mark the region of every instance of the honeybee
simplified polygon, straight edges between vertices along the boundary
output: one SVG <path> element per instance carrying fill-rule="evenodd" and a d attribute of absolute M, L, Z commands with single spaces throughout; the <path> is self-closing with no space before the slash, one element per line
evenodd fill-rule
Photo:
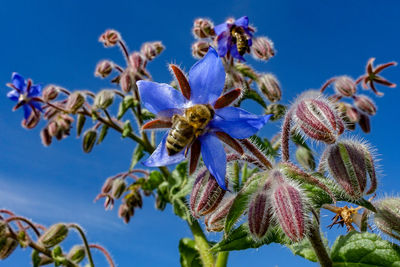
<path fill-rule="evenodd" d="M 172 118 L 172 125 L 171 129 L 168 134 L 166 141 L 166 145 L 167 151 L 169 156 L 173 156 L 181 151 L 186 147 L 185 155 L 190 145 L 196 138 L 202 134 L 205 128 L 210 121 L 214 116 L 214 111 L 210 104 L 198 104 L 193 106 L 186 109 L 183 116 L 179 115 L 174 115 Z"/>
<path fill-rule="evenodd" d="M 242 27 L 239 27 L 233 26 L 231 30 L 232 42 L 237 45 L 236 46 L 239 54 L 242 56 L 247 52 L 250 52 L 250 47 L 248 43 L 249 39 L 248 35 L 246 33 Z"/>

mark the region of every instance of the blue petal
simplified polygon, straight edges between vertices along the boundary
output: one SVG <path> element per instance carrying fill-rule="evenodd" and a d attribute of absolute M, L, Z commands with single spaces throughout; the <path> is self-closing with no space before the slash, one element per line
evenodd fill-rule
<path fill-rule="evenodd" d="M 166 147 L 166 141 L 168 134 L 169 133 L 165 134 L 161 142 L 156 149 L 152 154 L 147 160 L 143 162 L 143 165 L 150 167 L 156 167 L 169 165 L 177 163 L 185 159 L 184 153 L 184 149 L 179 153 L 173 156 L 169 156 Z"/>
<path fill-rule="evenodd" d="M 221 109 L 217 109 L 214 119 L 210 122 L 209 127 L 214 129 L 221 130 L 225 132 L 234 138 L 243 139 L 249 137 L 253 135 L 262 128 L 271 116 L 271 114 L 259 116 L 248 112 L 242 109 L 233 107 L 226 107 Z"/>
<path fill-rule="evenodd" d="M 42 86 L 39 84 L 35 84 L 37 85 L 32 85 L 30 88 L 28 95 L 28 97 L 36 97 L 40 95 Z"/>
<path fill-rule="evenodd" d="M 7 97 L 13 101 L 18 101 L 19 97 L 20 94 L 15 90 L 12 90 L 7 93 Z"/>
<path fill-rule="evenodd" d="M 235 44 L 231 46 L 230 52 L 233 57 L 240 60 L 245 61 L 245 60 L 239 53 L 237 49 L 237 47 Z"/>
<path fill-rule="evenodd" d="M 227 23 L 224 23 L 220 24 L 214 27 L 215 34 L 218 36 L 219 35 L 224 32 L 229 31 L 229 27 Z"/>
<path fill-rule="evenodd" d="M 219 185 L 222 189 L 227 190 L 225 182 L 226 170 L 226 154 L 224 148 L 222 144 L 217 137 L 212 134 L 205 134 L 199 138 L 201 145 L 201 150 L 203 161 L 207 168 L 210 172 L 215 178 Z"/>
<path fill-rule="evenodd" d="M 206 104 L 208 103 L 213 104 L 216 100 L 221 94 L 224 86 L 225 80 L 225 71 L 222 62 L 214 48 L 210 47 L 206 55 L 191 68 L 189 72 L 189 82 L 191 89 L 191 102 L 198 104 Z"/>
<path fill-rule="evenodd" d="M 241 26 L 242 27 L 247 28 L 249 23 L 249 20 L 247 16 L 244 16 L 236 20 L 234 24 L 237 26 Z"/>
<path fill-rule="evenodd" d="M 152 113 L 157 114 L 162 111 L 165 111 L 171 109 L 180 109 L 184 107 L 185 101 L 183 95 L 177 90 L 167 84 L 141 80 L 137 82 L 137 84 L 140 94 L 141 99 L 147 109 Z"/>
<path fill-rule="evenodd" d="M 221 57 L 225 56 L 228 50 L 228 46 L 231 41 L 229 40 L 231 39 L 229 33 L 223 33 L 222 35 L 218 36 L 218 53 L 220 57 Z"/>
<path fill-rule="evenodd" d="M 19 74 L 15 72 L 12 75 L 12 82 L 14 86 L 23 92 L 25 92 L 26 86 L 26 82 L 24 78 Z"/>
<path fill-rule="evenodd" d="M 24 114 L 24 118 L 27 119 L 28 119 L 32 111 L 31 107 L 27 104 L 26 104 L 24 105 L 23 106 Z"/>

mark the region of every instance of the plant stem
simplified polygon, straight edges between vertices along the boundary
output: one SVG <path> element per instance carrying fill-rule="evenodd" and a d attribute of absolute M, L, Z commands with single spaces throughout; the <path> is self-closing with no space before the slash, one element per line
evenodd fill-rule
<path fill-rule="evenodd" d="M 115 265 L 113 261 L 111 256 L 106 249 L 99 245 L 95 244 L 90 244 L 89 247 L 91 248 L 95 248 L 102 252 L 106 258 L 107 262 L 108 262 L 110 267 L 115 267 Z"/>
<path fill-rule="evenodd" d="M 222 251 L 224 252 L 219 252 L 217 258 L 215 267 L 226 267 L 227 265 L 229 253 L 228 251 Z"/>
<path fill-rule="evenodd" d="M 314 222 L 310 229 L 309 237 L 308 238 L 315 252 L 319 262 L 322 267 L 332 267 L 332 262 L 324 244 L 323 243 L 321 238 L 319 226 L 315 223 Z"/>
<path fill-rule="evenodd" d="M 188 220 L 188 222 L 198 249 L 203 266 L 208 267 L 213 267 L 214 265 L 214 260 L 213 256 L 210 251 L 210 247 L 206 238 L 197 220 L 194 220 L 190 222 Z"/>
<path fill-rule="evenodd" d="M 71 228 L 75 228 L 79 233 L 84 243 L 85 248 L 87 256 L 89 261 L 89 265 L 92 267 L 94 267 L 94 264 L 93 259 L 91 254 L 89 245 L 86 237 L 84 232 L 79 225 L 75 224 L 69 224 L 68 226 Z"/>

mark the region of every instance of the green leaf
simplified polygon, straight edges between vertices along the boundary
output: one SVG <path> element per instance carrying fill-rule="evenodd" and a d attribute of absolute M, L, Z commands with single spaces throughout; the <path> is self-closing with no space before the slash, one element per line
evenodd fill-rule
<path fill-rule="evenodd" d="M 99 137 L 97 141 L 97 144 L 99 144 L 103 141 L 106 136 L 108 132 L 109 126 L 105 124 L 103 124 L 103 125 L 100 132 Z"/>
<path fill-rule="evenodd" d="M 366 232 L 360 233 L 353 231 L 344 236 L 339 236 L 332 247 L 331 256 L 333 262 L 333 266 L 361 266 L 365 267 L 380 266 L 400 266 L 400 249 L 398 245 L 381 239 L 378 235 Z"/>
<path fill-rule="evenodd" d="M 156 116 L 148 110 L 144 108 L 142 108 L 142 112 L 141 117 L 144 121 L 152 119 L 154 119 Z"/>
<path fill-rule="evenodd" d="M 139 161 L 145 154 L 144 152 L 144 148 L 143 146 L 138 144 L 133 152 L 130 166 L 129 170 L 131 171 Z"/>
<path fill-rule="evenodd" d="M 259 94 L 258 92 L 254 90 L 249 88 L 249 89 L 244 92 L 243 96 L 238 103 L 239 106 L 241 102 L 247 99 L 249 99 L 253 100 L 259 104 L 264 108 L 267 108 L 267 106 L 264 100 Z"/>
<path fill-rule="evenodd" d="M 152 171 L 150 174 L 148 179 L 144 179 L 144 181 L 142 185 L 142 189 L 145 190 L 152 191 L 158 187 L 163 181 L 163 178 L 161 173 L 157 171 Z"/>
<path fill-rule="evenodd" d="M 39 254 L 40 253 L 36 250 L 33 250 L 32 253 L 31 257 L 32 259 L 32 263 L 33 267 L 39 267 L 40 265 L 41 260 Z"/>
<path fill-rule="evenodd" d="M 176 166 L 175 170 L 173 170 L 171 176 L 169 180 L 170 190 L 170 194 L 173 195 L 180 191 L 181 188 L 185 186 L 188 181 L 187 164 L 187 162 L 182 162 Z"/>
<path fill-rule="evenodd" d="M 118 120 L 120 120 L 129 108 L 132 108 L 138 105 L 138 102 L 135 100 L 134 100 L 133 96 L 129 95 L 127 97 L 126 95 L 121 103 L 120 103 L 118 112 L 117 117 Z"/>
<path fill-rule="evenodd" d="M 132 131 L 132 127 L 129 120 L 127 120 L 124 124 L 123 128 L 122 137 L 124 138 L 128 136 Z"/>
<path fill-rule="evenodd" d="M 255 174 L 251 177 L 239 192 L 236 197 L 230 209 L 225 222 L 225 233 L 229 233 L 231 229 L 245 211 L 247 209 L 247 205 L 249 201 L 252 194 L 258 189 L 260 185 L 264 180 L 266 176 L 263 172 Z"/>
<path fill-rule="evenodd" d="M 273 148 L 268 139 L 265 138 L 263 139 L 256 135 L 254 135 L 250 137 L 251 142 L 255 144 L 265 155 L 273 156 L 273 157 L 278 155 L 278 151 Z"/>
<path fill-rule="evenodd" d="M 298 255 L 304 258 L 313 262 L 317 262 L 318 260 L 313 248 L 311 244 L 307 238 L 306 238 L 301 241 L 302 242 L 290 244 L 292 245 L 287 245 L 287 247 L 294 253 L 292 254 Z"/>
<path fill-rule="evenodd" d="M 188 208 L 185 202 L 185 199 L 183 198 L 179 198 L 181 199 L 174 199 L 172 202 L 173 207 L 174 209 L 174 213 L 178 216 L 182 218 L 184 220 L 188 220 L 188 222 L 191 218 L 191 216 Z"/>
<path fill-rule="evenodd" d="M 182 238 L 179 243 L 180 261 L 181 266 L 184 267 L 201 267 L 202 265 L 200 258 L 200 255 L 196 247 L 195 241 L 189 238 Z"/>

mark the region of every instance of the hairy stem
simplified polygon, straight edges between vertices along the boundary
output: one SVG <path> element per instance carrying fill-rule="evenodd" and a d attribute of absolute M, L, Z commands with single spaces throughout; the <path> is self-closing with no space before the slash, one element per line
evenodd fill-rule
<path fill-rule="evenodd" d="M 203 266 L 208 267 L 213 267 L 214 263 L 214 259 L 213 256 L 210 251 L 210 247 L 208 242 L 203 231 L 202 230 L 197 220 L 194 220 L 190 222 L 188 220 L 188 222 L 198 249 Z"/>
<path fill-rule="evenodd" d="M 281 147 L 282 161 L 284 161 L 285 162 L 289 160 L 289 146 L 290 132 L 290 128 L 292 113 L 293 113 L 292 110 L 289 110 L 285 116 L 284 121 L 282 128 L 281 139 Z"/>
<path fill-rule="evenodd" d="M 84 243 L 85 248 L 87 256 L 89 261 L 89 265 L 92 267 L 94 267 L 94 264 L 92 256 L 88 242 L 84 232 L 80 226 L 76 224 L 69 224 L 68 227 L 76 229 L 79 233 Z"/>
<path fill-rule="evenodd" d="M 216 262 L 215 267 L 226 267 L 227 265 L 229 253 L 228 251 L 222 251 L 224 252 L 219 252 L 217 258 Z"/>
<path fill-rule="evenodd" d="M 318 225 L 314 222 L 310 229 L 309 237 L 308 238 L 315 252 L 319 262 L 322 267 L 330 267 L 332 266 L 332 262 L 324 244 L 323 244 L 320 233 L 319 225 Z"/>
<path fill-rule="evenodd" d="M 103 247 L 99 245 L 95 244 L 90 244 L 89 247 L 91 248 L 95 248 L 102 252 L 106 258 L 108 263 L 110 267 L 115 267 L 115 263 L 113 261 L 111 256 L 107 250 Z"/>

